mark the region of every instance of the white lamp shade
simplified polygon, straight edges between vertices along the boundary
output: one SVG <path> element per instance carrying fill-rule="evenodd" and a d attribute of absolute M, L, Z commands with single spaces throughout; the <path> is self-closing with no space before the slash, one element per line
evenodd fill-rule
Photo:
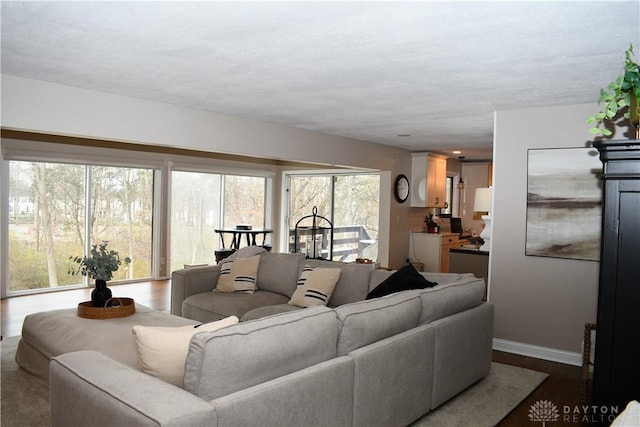
<path fill-rule="evenodd" d="M 490 212 L 492 203 L 492 188 L 477 188 L 475 191 L 474 205 L 473 210 L 476 212 Z"/>

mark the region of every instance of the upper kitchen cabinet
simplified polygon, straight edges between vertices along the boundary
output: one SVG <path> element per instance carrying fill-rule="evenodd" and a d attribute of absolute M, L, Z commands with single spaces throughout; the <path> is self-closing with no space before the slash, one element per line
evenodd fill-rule
<path fill-rule="evenodd" d="M 445 193 L 447 162 L 447 157 L 431 153 L 412 153 L 411 186 L 411 193 L 410 202 L 412 207 L 445 208 Z"/>

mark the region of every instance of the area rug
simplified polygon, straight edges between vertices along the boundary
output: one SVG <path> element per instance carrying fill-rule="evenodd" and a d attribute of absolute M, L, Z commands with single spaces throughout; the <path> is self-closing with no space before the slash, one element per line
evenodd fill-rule
<path fill-rule="evenodd" d="M 547 374 L 508 365 L 492 363 L 491 371 L 488 376 L 462 393 L 414 423 L 411 427 L 469 427 L 494 426 L 521 402 L 547 378 Z M 0 380 L 1 384 L 1 426 L 6 427 L 40 427 L 50 425 L 48 388 L 15 364 L 14 357 L 19 337 L 11 337 L 0 342 L 1 364 Z"/>
<path fill-rule="evenodd" d="M 20 337 L 4 338 L 0 343 L 0 375 L 1 393 L 0 423 L 1 427 L 41 427 L 50 425 L 49 402 L 49 395 L 47 386 L 16 365 L 14 358 L 17 346 Z"/>
<path fill-rule="evenodd" d="M 515 408 L 547 378 L 548 374 L 509 365 L 492 362 L 490 374 L 485 378 L 414 423 L 411 427 L 491 427 L 496 425 Z"/>

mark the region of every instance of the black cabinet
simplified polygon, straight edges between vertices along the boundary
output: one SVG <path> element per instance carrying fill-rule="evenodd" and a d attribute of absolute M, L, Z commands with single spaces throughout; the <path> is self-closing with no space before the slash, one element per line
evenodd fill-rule
<path fill-rule="evenodd" d="M 623 141 L 602 141 L 593 144 L 600 153 L 600 158 L 603 163 L 603 179 L 604 185 L 602 247 L 600 269 L 595 357 L 592 398 L 592 407 L 597 412 L 611 411 L 611 407 L 617 407 L 621 412 L 630 400 L 640 400 L 640 140 Z M 611 420 L 599 418 L 602 414 L 594 413 L 596 423 L 607 424 Z"/>

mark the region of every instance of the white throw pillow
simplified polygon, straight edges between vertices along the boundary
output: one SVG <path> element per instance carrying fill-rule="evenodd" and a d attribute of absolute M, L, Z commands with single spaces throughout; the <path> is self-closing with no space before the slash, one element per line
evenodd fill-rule
<path fill-rule="evenodd" d="M 219 292 L 236 293 L 253 293 L 256 289 L 257 274 L 260 260 L 260 254 L 245 258 L 235 258 L 224 261 L 221 267 L 215 291 Z"/>
<path fill-rule="evenodd" d="M 341 268 L 325 268 L 305 266 L 302 271 L 295 290 L 288 304 L 303 307 L 309 307 L 317 305 L 327 305 L 338 281 L 341 272 Z"/>
<path fill-rule="evenodd" d="M 200 332 L 213 331 L 238 323 L 239 319 L 234 315 L 221 320 L 201 325 L 191 325 L 179 327 L 154 327 L 137 325 L 133 326 L 133 333 L 135 337 L 138 363 L 142 371 L 174 385 L 181 386 L 183 379 L 187 354 L 192 336 Z"/>
<path fill-rule="evenodd" d="M 640 425 L 640 404 L 638 401 L 632 400 L 627 405 L 624 411 L 622 412 L 616 417 L 610 427 L 636 427 Z"/>

